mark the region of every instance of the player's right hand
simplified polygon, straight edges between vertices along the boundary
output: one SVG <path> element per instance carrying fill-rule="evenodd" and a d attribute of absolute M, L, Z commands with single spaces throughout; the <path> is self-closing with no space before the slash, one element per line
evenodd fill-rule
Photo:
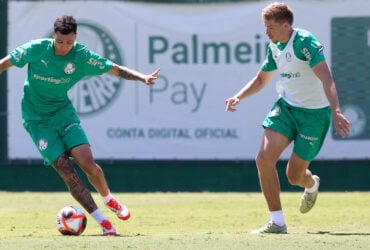
<path fill-rule="evenodd" d="M 234 112 L 237 110 L 233 107 L 236 106 L 238 103 L 239 105 L 240 99 L 236 97 L 233 97 L 226 99 L 225 104 L 226 102 L 226 112 Z"/>

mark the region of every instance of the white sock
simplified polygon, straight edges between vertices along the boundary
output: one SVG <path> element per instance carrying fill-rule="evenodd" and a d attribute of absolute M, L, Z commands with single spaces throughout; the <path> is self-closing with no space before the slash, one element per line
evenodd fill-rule
<path fill-rule="evenodd" d="M 305 188 L 305 191 L 309 193 L 315 193 L 313 192 L 317 191 L 319 183 L 317 182 L 315 178 L 313 178 L 314 181 L 314 185 L 310 188 Z"/>
<path fill-rule="evenodd" d="M 107 220 L 107 219 L 103 213 L 98 209 L 95 210 L 95 211 L 91 213 L 91 215 L 98 223 L 100 225 L 102 221 Z"/>
<path fill-rule="evenodd" d="M 105 204 L 109 202 L 112 197 L 113 199 L 113 196 L 110 192 L 110 190 L 107 196 L 102 196 L 103 203 Z"/>
<path fill-rule="evenodd" d="M 270 211 L 270 217 L 272 222 L 279 226 L 281 226 L 285 225 L 285 220 L 283 210 L 279 210 L 277 211 Z"/>

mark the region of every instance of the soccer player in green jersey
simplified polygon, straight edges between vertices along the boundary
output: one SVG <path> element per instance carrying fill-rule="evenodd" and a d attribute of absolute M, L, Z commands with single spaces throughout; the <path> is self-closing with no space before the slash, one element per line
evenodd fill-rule
<path fill-rule="evenodd" d="M 257 74 L 237 93 L 232 97 L 226 99 L 226 111 L 235 112 L 235 106 L 243 99 L 259 91 L 268 84 L 277 69 L 281 79 L 277 82 L 278 99 L 263 122 L 264 132 L 260 149 L 256 159 L 261 188 L 267 203 L 270 214 L 270 220 L 266 225 L 251 233 L 287 233 L 287 229 L 280 199 L 280 188 L 278 175 L 276 169 L 276 164 L 283 151 L 287 148 L 290 143 L 294 142 L 293 151 L 288 161 L 286 169 L 286 175 L 290 184 L 305 188 L 301 201 L 300 209 L 301 213 L 307 213 L 314 205 L 317 197 L 320 178 L 312 173 L 308 168 L 310 163 L 318 153 L 321 148 L 332 118 L 335 127 L 336 133 L 343 137 L 348 137 L 350 132 L 350 123 L 342 113 L 340 107 L 336 90 L 335 84 L 323 53 L 323 47 L 311 33 L 305 30 L 293 28 L 293 12 L 289 6 L 280 2 L 270 4 L 262 10 L 262 19 L 266 29 L 266 33 L 270 40 L 266 59 Z"/>
<path fill-rule="evenodd" d="M 104 204 L 114 212 L 115 212 L 119 219 L 126 220 L 131 216 L 127 207 L 116 200 L 111 193 L 102 169 L 95 161 L 86 135 L 80 124 L 76 111 L 67 95 L 68 90 L 72 88 L 82 78 L 106 73 L 129 80 L 140 81 L 150 86 L 154 84 L 160 70 L 158 69 L 147 75 L 117 64 L 91 51 L 86 47 L 76 41 L 77 31 L 77 22 L 72 16 L 63 15 L 55 20 L 54 25 L 53 39 L 42 39 L 31 41 L 14 49 L 10 54 L 0 60 L 0 73 L 12 66 L 22 67 L 28 64 L 28 70 L 24 85 L 24 92 L 22 100 L 22 117 L 24 121 L 23 125 L 30 135 L 43 158 L 46 165 L 51 165 L 58 173 L 66 184 L 71 194 L 98 223 L 102 227 L 104 235 L 115 235 L 116 231 L 109 220 L 98 208 L 88 188 L 83 184 L 73 166 L 70 158 L 71 156 L 87 176 L 89 181 L 101 196 Z"/>

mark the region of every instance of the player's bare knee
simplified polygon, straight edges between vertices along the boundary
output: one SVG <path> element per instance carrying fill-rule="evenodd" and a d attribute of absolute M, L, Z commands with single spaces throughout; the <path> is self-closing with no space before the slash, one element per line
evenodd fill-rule
<path fill-rule="evenodd" d="M 269 160 L 265 153 L 261 153 L 262 152 L 258 153 L 258 154 L 255 159 L 258 170 L 260 171 L 264 169 L 264 165 L 265 166 L 271 165 Z"/>
<path fill-rule="evenodd" d="M 52 164 L 52 166 L 65 181 L 71 178 L 77 174 L 68 156 L 64 153 L 58 157 Z"/>
<path fill-rule="evenodd" d="M 86 166 L 81 166 L 84 171 L 88 177 L 96 177 L 101 176 L 103 175 L 103 171 L 99 165 L 95 163 L 93 163 Z"/>
<path fill-rule="evenodd" d="M 103 170 L 101 168 L 98 164 L 95 164 L 95 167 L 94 167 L 92 172 L 93 176 L 102 176 L 103 174 Z"/>
<path fill-rule="evenodd" d="M 79 197 L 85 193 L 86 193 L 86 188 L 79 177 L 70 160 L 69 157 L 64 154 L 62 154 L 52 165 L 52 167 L 56 170 L 63 180 L 68 188 L 73 197 L 74 197 L 79 201 Z M 88 189 L 87 192 L 89 192 Z"/>
<path fill-rule="evenodd" d="M 286 175 L 289 183 L 292 185 L 299 186 L 301 186 L 301 183 L 303 179 L 303 176 L 295 174 L 289 173 L 289 171 Z"/>

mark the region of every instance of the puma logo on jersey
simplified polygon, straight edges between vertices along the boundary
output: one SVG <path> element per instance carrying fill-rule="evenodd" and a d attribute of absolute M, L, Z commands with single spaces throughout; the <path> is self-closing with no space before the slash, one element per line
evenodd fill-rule
<path fill-rule="evenodd" d="M 48 62 L 42 59 L 41 61 L 44 65 L 46 68 L 48 66 Z"/>

